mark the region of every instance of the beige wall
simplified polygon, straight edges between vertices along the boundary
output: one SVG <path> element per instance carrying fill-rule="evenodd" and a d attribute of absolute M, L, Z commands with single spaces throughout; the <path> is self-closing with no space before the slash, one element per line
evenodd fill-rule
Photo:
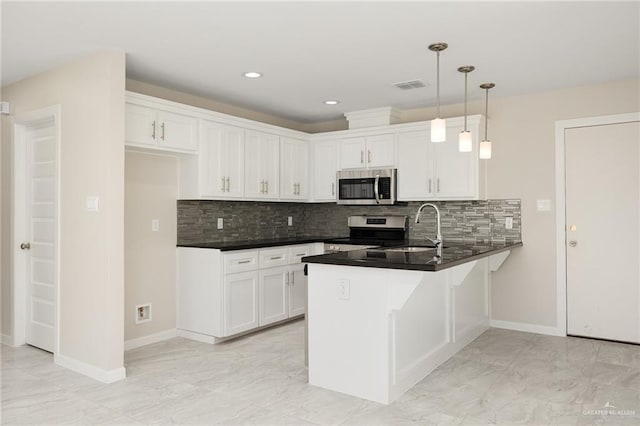
<path fill-rule="evenodd" d="M 60 177 L 61 181 L 60 194 L 61 225 L 60 246 L 60 341 L 59 354 L 107 371 L 123 368 L 124 242 L 124 123 L 125 53 L 117 50 L 94 54 L 3 88 L 2 99 L 11 103 L 14 115 L 57 104 L 61 105 Z M 10 196 L 10 147 L 9 118 L 3 116 L 2 159 L 2 236 L 9 236 Z M 11 280 L 7 272 L 12 258 L 2 255 L 2 289 L 3 333 L 12 328 L 6 313 L 10 311 Z M 100 196 L 100 211 L 96 213 L 86 212 L 86 198 L 90 195 Z M 10 253 L 7 238 L 3 238 L 3 254 Z"/>
<path fill-rule="evenodd" d="M 178 197 L 178 161 L 176 157 L 127 152 L 125 158 L 125 341 L 176 328 L 176 288 L 175 283 L 176 267 L 176 201 Z M 152 321 L 135 325 L 135 306 L 144 303 L 152 303 Z M 152 232 L 151 225 L 152 219 L 158 219 L 160 225 L 158 232 Z"/>

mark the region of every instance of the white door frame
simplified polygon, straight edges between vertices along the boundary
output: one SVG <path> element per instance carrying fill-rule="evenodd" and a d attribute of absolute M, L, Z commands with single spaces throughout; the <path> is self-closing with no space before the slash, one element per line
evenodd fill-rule
<path fill-rule="evenodd" d="M 555 128 L 555 154 L 556 198 L 556 279 L 557 301 L 557 324 L 556 328 L 557 334 L 566 336 L 567 330 L 567 276 L 566 253 L 566 211 L 565 207 L 566 199 L 565 187 L 566 183 L 565 174 L 565 134 L 568 129 L 612 124 L 616 124 L 640 121 L 640 112 L 630 113 L 556 121 Z"/>
<path fill-rule="evenodd" d="M 60 183 L 61 108 L 59 104 L 49 107 L 17 115 L 11 118 L 13 161 L 11 179 L 11 186 L 12 190 L 11 201 L 13 208 L 11 219 L 11 228 L 12 260 L 11 265 L 12 303 L 12 346 L 25 345 L 26 339 L 27 267 L 27 258 L 19 246 L 25 240 L 24 232 L 27 224 L 27 220 L 25 208 L 26 202 L 27 175 L 26 170 L 26 128 L 39 122 L 54 120 L 56 139 L 56 221 L 55 225 L 56 233 L 55 243 L 56 257 L 56 282 L 54 288 L 54 356 L 59 352 L 60 282 Z"/>

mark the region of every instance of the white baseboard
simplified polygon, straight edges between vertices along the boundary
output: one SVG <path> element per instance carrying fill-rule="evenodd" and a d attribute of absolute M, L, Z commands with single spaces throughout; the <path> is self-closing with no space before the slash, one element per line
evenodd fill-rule
<path fill-rule="evenodd" d="M 76 359 L 65 356 L 57 353 L 54 357 L 54 362 L 59 365 L 66 368 L 94 379 L 104 383 L 112 383 L 126 378 L 126 371 L 124 367 L 120 367 L 112 370 L 105 370 Z"/>
<path fill-rule="evenodd" d="M 204 343 L 213 344 L 219 343 L 222 339 L 211 336 L 185 330 L 179 329 L 177 331 L 177 336 L 193 340 Z"/>
<path fill-rule="evenodd" d="M 170 329 L 164 331 L 141 337 L 127 340 L 124 343 L 124 350 L 126 351 L 170 339 L 178 336 L 176 329 Z"/>
<path fill-rule="evenodd" d="M 1 334 L 1 343 L 5 345 L 14 347 L 16 346 L 14 343 L 13 337 L 11 335 Z"/>
<path fill-rule="evenodd" d="M 534 324 L 515 322 L 496 320 L 491 319 L 490 324 L 491 327 L 511 330 L 541 334 L 557 336 L 561 336 L 565 337 L 567 334 L 562 333 L 555 327 L 538 325 Z"/>

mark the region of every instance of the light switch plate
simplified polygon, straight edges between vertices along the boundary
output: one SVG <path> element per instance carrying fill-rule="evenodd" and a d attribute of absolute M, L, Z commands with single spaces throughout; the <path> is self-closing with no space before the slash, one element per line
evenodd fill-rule
<path fill-rule="evenodd" d="M 549 200 L 537 200 L 537 211 L 550 211 L 551 209 L 551 201 Z"/>
<path fill-rule="evenodd" d="M 98 212 L 99 210 L 99 197 L 97 196 L 87 196 L 86 199 L 86 207 L 87 211 L 92 212 Z"/>
<path fill-rule="evenodd" d="M 217 229 L 223 229 L 223 218 L 218 218 L 217 221 Z"/>
<path fill-rule="evenodd" d="M 513 218 L 511 217 L 506 217 L 505 220 L 505 229 L 513 229 Z"/>
<path fill-rule="evenodd" d="M 292 216 L 288 216 L 288 226 L 292 226 L 293 224 L 293 220 Z"/>
<path fill-rule="evenodd" d="M 339 279 L 337 285 L 337 295 L 338 299 L 346 300 L 350 299 L 350 281 L 346 279 Z"/>
<path fill-rule="evenodd" d="M 152 233 L 153 232 L 158 232 L 159 230 L 159 219 L 152 219 L 151 224 Z"/>

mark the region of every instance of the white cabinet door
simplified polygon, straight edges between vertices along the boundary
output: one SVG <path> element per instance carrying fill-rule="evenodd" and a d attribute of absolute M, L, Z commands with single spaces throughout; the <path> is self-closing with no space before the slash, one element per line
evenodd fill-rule
<path fill-rule="evenodd" d="M 336 201 L 336 178 L 338 153 L 337 149 L 338 143 L 336 140 L 317 142 L 313 143 L 313 170 L 314 176 L 313 183 L 314 189 L 313 196 L 314 200 L 321 201 L 327 200 L 332 201 Z"/>
<path fill-rule="evenodd" d="M 128 145 L 146 147 L 161 150 L 195 153 L 197 148 L 197 120 L 193 117 L 183 114 L 175 113 L 129 103 L 125 107 L 125 140 Z"/>
<path fill-rule="evenodd" d="M 200 180 L 200 192 L 203 197 L 232 198 L 242 197 L 244 193 L 244 129 L 208 121 L 202 121 L 200 125 L 200 160 L 199 164 Z"/>
<path fill-rule="evenodd" d="M 196 126 L 197 120 L 190 116 L 160 110 L 158 113 L 158 120 L 159 126 L 157 130 L 157 136 L 156 140 L 161 147 L 169 148 L 182 151 L 195 151 L 197 147 L 196 130 Z"/>
<path fill-rule="evenodd" d="M 366 153 L 365 158 L 367 168 L 395 167 L 394 144 L 394 134 L 384 134 L 382 135 L 367 136 L 366 141 Z"/>
<path fill-rule="evenodd" d="M 431 146 L 429 131 L 418 131 L 402 133 L 398 134 L 397 147 L 398 180 L 397 187 L 399 200 L 404 201 L 433 199 L 433 188 Z"/>
<path fill-rule="evenodd" d="M 275 135 L 254 131 L 245 131 L 245 197 L 249 198 L 270 199 L 277 199 L 279 190 L 279 137 Z"/>
<path fill-rule="evenodd" d="M 341 139 L 339 148 L 340 156 L 340 169 L 358 168 L 362 168 L 366 167 L 365 159 L 366 141 L 366 137 L 355 137 L 351 138 Z"/>
<path fill-rule="evenodd" d="M 260 320 L 259 325 L 262 326 L 288 318 L 288 296 L 289 266 L 280 267 L 265 269 L 260 271 Z"/>
<path fill-rule="evenodd" d="M 158 127 L 156 110 L 138 105 L 127 103 L 125 106 L 125 139 L 127 144 L 142 145 L 147 145 L 154 146 L 156 142 L 157 131 Z"/>
<path fill-rule="evenodd" d="M 228 336 L 255 328 L 260 325 L 259 318 L 259 273 L 256 271 L 225 275 L 223 285 L 225 314 L 224 315 L 224 335 Z"/>
<path fill-rule="evenodd" d="M 300 315 L 305 313 L 305 309 L 307 294 L 307 276 L 304 275 L 304 270 L 305 264 L 300 263 L 300 264 L 290 266 L 289 293 L 289 306 L 288 311 L 289 317 Z"/>
<path fill-rule="evenodd" d="M 474 148 L 473 152 L 459 153 L 458 142 L 459 133 L 463 130 L 463 127 L 447 127 L 446 142 L 433 144 L 434 162 L 435 196 L 440 199 L 451 199 L 472 198 L 476 197 L 475 185 L 477 177 L 475 157 L 479 154 L 476 151 L 478 132 L 473 130 Z"/>
<path fill-rule="evenodd" d="M 289 138 L 281 138 L 280 147 L 280 198 L 285 199 L 298 200 L 308 198 L 308 186 L 307 182 L 308 160 L 308 145 L 305 141 Z"/>

